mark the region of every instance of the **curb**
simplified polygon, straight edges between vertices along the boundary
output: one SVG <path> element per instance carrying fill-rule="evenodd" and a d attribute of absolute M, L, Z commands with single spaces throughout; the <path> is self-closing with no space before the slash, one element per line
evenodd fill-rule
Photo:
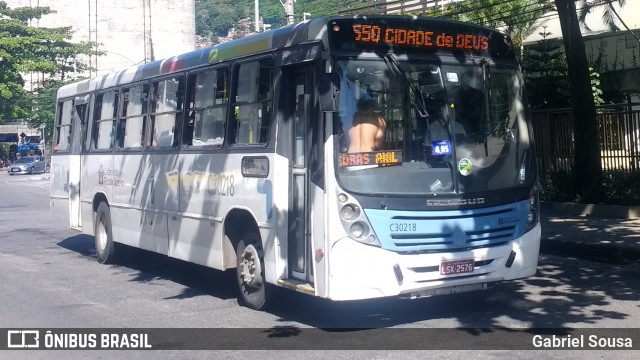
<path fill-rule="evenodd" d="M 608 205 L 554 202 L 541 201 L 540 205 L 542 210 L 550 214 L 569 216 L 583 216 L 587 217 L 591 216 L 604 218 L 619 219 L 636 219 L 640 218 L 640 206 L 628 206 Z"/>
<path fill-rule="evenodd" d="M 542 238 L 541 241 L 540 252 L 548 255 L 565 256 L 569 256 L 595 262 L 602 262 L 611 264 L 622 265 L 630 264 L 640 260 L 640 249 L 628 246 L 609 244 L 593 243 L 582 241 L 571 240 L 547 239 Z"/>

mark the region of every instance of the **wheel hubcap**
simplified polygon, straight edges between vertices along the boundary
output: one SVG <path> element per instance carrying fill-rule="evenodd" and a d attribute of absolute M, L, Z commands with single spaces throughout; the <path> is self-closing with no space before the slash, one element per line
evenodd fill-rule
<path fill-rule="evenodd" d="M 103 223 L 99 222 L 98 230 L 96 234 L 96 238 L 98 242 L 98 248 L 101 252 L 105 250 L 106 249 L 107 241 L 107 234 L 106 229 Z"/>
<path fill-rule="evenodd" d="M 259 255 L 256 249 L 253 245 L 247 245 L 242 255 L 242 260 L 240 264 L 240 276 L 244 284 L 255 289 L 259 288 L 263 285 L 262 272 L 261 265 Z"/>

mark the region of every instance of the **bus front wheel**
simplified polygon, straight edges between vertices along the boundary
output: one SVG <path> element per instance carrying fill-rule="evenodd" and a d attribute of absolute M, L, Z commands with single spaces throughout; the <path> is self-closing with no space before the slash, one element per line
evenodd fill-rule
<path fill-rule="evenodd" d="M 264 274 L 264 264 L 262 255 L 258 246 L 260 237 L 256 233 L 250 232 L 237 245 L 237 265 L 236 269 L 237 279 L 240 290 L 241 299 L 242 303 L 248 307 L 256 310 L 260 310 L 264 308 L 266 301 L 266 291 L 265 293 L 266 282 Z"/>
<path fill-rule="evenodd" d="M 101 201 L 97 209 L 95 227 L 94 231 L 95 237 L 95 245 L 97 258 L 100 263 L 105 264 L 113 263 L 114 257 L 114 245 L 112 237 L 112 228 L 109 205 Z"/>

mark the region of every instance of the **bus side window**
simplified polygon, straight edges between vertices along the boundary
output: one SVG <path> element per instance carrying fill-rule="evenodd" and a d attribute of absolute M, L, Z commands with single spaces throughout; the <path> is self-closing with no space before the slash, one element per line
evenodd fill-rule
<path fill-rule="evenodd" d="M 224 136 L 224 123 L 226 118 L 228 98 L 228 91 L 227 87 L 228 81 L 228 70 L 224 68 L 208 70 L 191 75 L 189 79 L 189 105 L 187 121 L 184 131 L 183 142 L 184 146 L 214 146 L 219 147 L 222 145 Z"/>
<path fill-rule="evenodd" d="M 96 97 L 96 105 L 94 113 L 94 130 L 93 128 L 94 146 L 95 149 L 110 149 L 114 147 L 116 138 L 116 126 L 117 110 L 118 94 L 116 90 L 99 94 Z"/>
<path fill-rule="evenodd" d="M 118 128 L 118 148 L 141 148 L 143 144 L 143 135 L 145 131 L 145 124 L 146 106 L 148 94 L 148 84 L 141 84 L 128 88 L 123 88 L 121 96 L 121 109 L 120 124 Z"/>
<path fill-rule="evenodd" d="M 148 145 L 152 147 L 174 147 L 178 145 L 180 136 L 182 129 L 182 120 L 185 98 L 184 89 L 185 85 L 184 77 L 179 76 L 172 78 L 158 81 L 153 84 L 153 99 L 151 105 L 151 110 L 149 126 L 151 133 L 151 138 Z"/>
<path fill-rule="evenodd" d="M 234 74 L 237 86 L 235 100 L 233 105 L 234 111 L 233 123 L 229 128 L 236 132 L 229 135 L 235 144 L 263 144 L 268 143 L 271 126 L 271 119 L 274 75 L 275 70 L 273 59 L 267 58 L 261 60 L 240 64 Z"/>
<path fill-rule="evenodd" d="M 56 132 L 53 151 L 57 152 L 62 151 L 68 151 L 70 148 L 70 143 L 71 129 L 73 114 L 73 100 L 66 100 L 66 101 L 58 103 L 58 116 L 55 129 Z"/>

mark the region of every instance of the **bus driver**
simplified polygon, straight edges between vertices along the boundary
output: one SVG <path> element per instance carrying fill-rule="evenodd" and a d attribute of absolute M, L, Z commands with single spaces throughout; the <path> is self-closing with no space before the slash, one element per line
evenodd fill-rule
<path fill-rule="evenodd" d="M 381 116 L 373 111 L 374 100 L 361 100 L 358 104 L 358 111 L 354 114 L 352 126 L 348 133 L 350 142 L 348 152 L 352 153 L 363 152 L 370 152 L 382 149 L 384 142 L 384 134 L 386 127 L 386 120 Z"/>

